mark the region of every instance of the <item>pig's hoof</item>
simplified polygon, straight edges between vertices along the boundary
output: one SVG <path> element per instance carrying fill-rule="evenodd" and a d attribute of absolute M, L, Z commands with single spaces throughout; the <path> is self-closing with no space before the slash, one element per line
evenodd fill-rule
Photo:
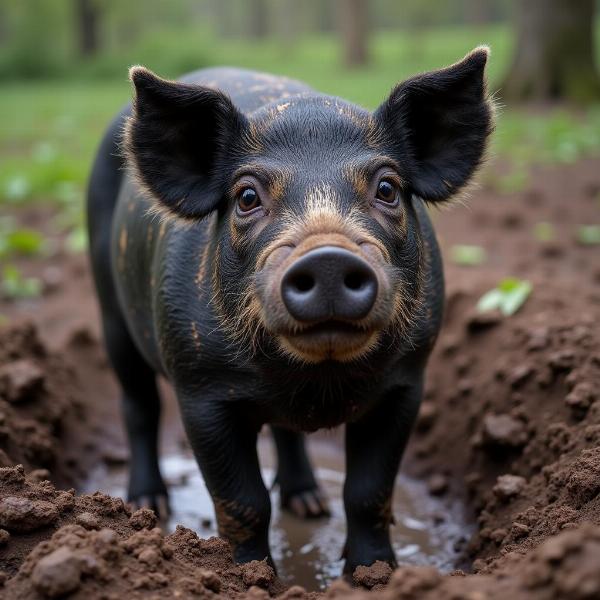
<path fill-rule="evenodd" d="M 136 498 L 132 498 L 129 502 L 133 509 L 136 510 L 142 508 L 149 508 L 153 510 L 160 521 L 166 521 L 170 515 L 170 509 L 168 496 L 165 494 L 156 493 L 158 494 L 148 494 L 140 496 Z"/>
<path fill-rule="evenodd" d="M 330 515 L 327 499 L 321 491 L 317 488 L 286 494 L 282 493 L 282 498 L 281 505 L 283 509 L 288 511 L 300 518 L 309 519 L 324 517 Z"/>

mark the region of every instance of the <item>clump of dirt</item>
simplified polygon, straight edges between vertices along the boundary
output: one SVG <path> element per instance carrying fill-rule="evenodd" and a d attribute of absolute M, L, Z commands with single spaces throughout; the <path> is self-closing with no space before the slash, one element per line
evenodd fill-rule
<path fill-rule="evenodd" d="M 68 525 L 61 528 L 46 542 L 37 546 L 26 559 L 18 573 L 7 585 L 6 590 L 14 598 L 36 598 L 36 593 L 45 598 L 69 597 L 74 598 L 100 597 L 115 600 L 128 596 L 136 597 L 205 598 L 236 598 L 255 586 L 252 596 L 259 598 L 262 592 L 267 598 L 279 590 L 273 570 L 264 563 L 234 566 L 229 545 L 219 538 L 201 539 L 191 530 L 179 526 L 173 534 L 166 535 L 158 528 L 146 529 L 127 535 L 120 535 L 111 527 L 103 527 L 98 530 L 89 530 L 80 525 Z"/>
<path fill-rule="evenodd" d="M 547 281 L 545 286 L 538 288 L 522 312 L 508 319 L 499 318 L 491 325 L 473 327 L 473 318 L 465 308 L 476 301 L 469 293 L 457 294 L 450 301 L 446 329 L 432 362 L 428 387 L 408 466 L 421 477 L 443 476 L 455 493 L 466 492 L 468 503 L 473 507 L 479 527 L 467 550 L 476 572 L 491 572 L 499 558 L 511 552 L 523 553 L 553 535 L 587 521 L 600 525 L 600 334 L 595 313 L 575 308 L 567 290 L 553 289 Z"/>
<path fill-rule="evenodd" d="M 517 600 L 546 600 L 567 598 L 571 600 L 591 600 L 600 597 L 600 528 L 588 524 L 577 529 L 560 533 L 523 557 L 513 553 L 506 556 L 503 566 L 491 574 L 466 576 L 460 572 L 444 577 L 431 567 L 401 567 L 392 573 L 387 587 L 380 591 L 367 593 L 339 588 L 331 597 L 359 600 L 503 600 L 510 598 Z"/>
<path fill-rule="evenodd" d="M 229 544 L 219 538 L 201 539 L 190 529 L 180 527 L 172 534 L 166 535 L 158 528 L 156 516 L 148 508 L 132 512 L 123 501 L 97 492 L 89 495 L 76 495 L 73 490 L 59 491 L 48 481 L 36 482 L 26 477 L 22 466 L 0 468 L 0 563 L 3 569 L 0 579 L 8 598 L 56 598 L 60 597 L 117 599 L 138 592 L 141 596 L 155 590 L 159 597 L 194 597 L 235 598 L 250 589 L 252 596 L 259 598 L 262 590 L 268 595 L 275 595 L 283 590 L 272 568 L 265 563 L 256 561 L 242 566 L 235 565 Z"/>
<path fill-rule="evenodd" d="M 133 531 L 133 525 L 129 523 L 131 513 L 121 499 L 114 498 L 98 493 L 90 495 L 77 496 L 74 490 L 58 490 L 49 480 L 41 481 L 26 475 L 22 465 L 14 467 L 5 467 L 0 469 L 0 526 L 5 532 L 5 542 L 0 549 L 0 566 L 5 573 L 12 576 L 35 545 L 51 536 L 56 529 L 65 524 L 76 523 L 94 529 L 100 528 L 107 518 L 112 527 L 123 532 Z"/>
<path fill-rule="evenodd" d="M 78 449 L 74 443 L 70 448 L 63 445 L 65 431 L 76 428 L 70 426 L 75 422 L 84 423 L 86 416 L 85 407 L 81 399 L 73 371 L 63 356 L 55 352 L 50 352 L 41 340 L 34 325 L 29 322 L 4 328 L 0 332 L 0 466 L 23 464 L 33 478 L 48 479 L 51 470 L 55 480 L 64 483 L 77 481 L 81 476 L 79 469 Z"/>

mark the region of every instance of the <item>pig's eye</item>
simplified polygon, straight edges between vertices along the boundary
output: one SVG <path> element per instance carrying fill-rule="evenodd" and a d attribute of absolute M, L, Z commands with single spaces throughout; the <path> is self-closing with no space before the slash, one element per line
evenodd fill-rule
<path fill-rule="evenodd" d="M 377 189 L 376 198 L 382 202 L 389 204 L 395 204 L 397 200 L 398 196 L 398 188 L 391 180 L 383 178 L 379 183 Z"/>
<path fill-rule="evenodd" d="M 261 205 L 260 197 L 255 189 L 251 187 L 245 187 L 238 195 L 238 206 L 241 212 L 249 212 Z"/>

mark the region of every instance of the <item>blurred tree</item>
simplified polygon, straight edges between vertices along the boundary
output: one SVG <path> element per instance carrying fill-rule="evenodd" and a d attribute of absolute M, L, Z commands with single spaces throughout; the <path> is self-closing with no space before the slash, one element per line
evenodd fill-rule
<path fill-rule="evenodd" d="M 284 47 L 289 50 L 296 41 L 298 36 L 299 16 L 298 5 L 297 0 L 280 0 L 275 6 L 277 13 L 277 24 L 278 32 Z"/>
<path fill-rule="evenodd" d="M 368 33 L 369 29 L 368 16 L 368 4 L 367 0 L 337 0 L 336 5 L 336 13 L 337 27 L 340 34 L 343 50 L 343 60 L 346 65 L 350 67 L 354 67 L 366 64 L 368 61 Z"/>
<path fill-rule="evenodd" d="M 490 1 L 478 0 L 467 0 L 465 7 L 465 20 L 466 22 L 475 26 L 482 25 L 490 22 L 491 18 L 490 13 L 492 7 Z"/>
<path fill-rule="evenodd" d="M 600 79 L 594 65 L 594 45 L 593 34 L 596 0 L 523 0 L 517 3 L 516 21 L 517 31 L 517 48 L 513 64 L 502 88 L 503 99 L 520 101 L 529 100 L 570 100 L 583 103 L 600 99 Z"/>
<path fill-rule="evenodd" d="M 0 64 L 0 77 L 32 78 L 56 75 L 63 71 L 68 63 L 72 50 L 71 20 L 72 14 L 72 5 L 61 0 L 29 0 L 25 2 L 0 0 L 5 38 L 4 42 L 0 48 L 1 53 Z"/>
<path fill-rule="evenodd" d="M 220 37 L 226 37 L 230 35 L 231 31 L 231 19 L 230 17 L 231 7 L 230 3 L 223 0 L 211 0 L 210 5 L 214 22 L 216 27 L 217 35 Z"/>
<path fill-rule="evenodd" d="M 248 3 L 249 14 L 248 12 L 247 32 L 250 37 L 261 39 L 267 37 L 268 33 L 268 26 L 269 18 L 266 0 L 250 0 Z"/>
<path fill-rule="evenodd" d="M 301 7 L 305 15 L 306 29 L 311 32 L 331 32 L 335 30 L 335 23 L 334 8 L 332 0 L 312 0 L 301 3 Z"/>
<path fill-rule="evenodd" d="M 75 0 L 75 6 L 78 37 L 78 44 L 79 52 L 82 57 L 89 57 L 95 55 L 99 49 L 99 35 L 100 9 L 98 3 L 94 0 Z"/>

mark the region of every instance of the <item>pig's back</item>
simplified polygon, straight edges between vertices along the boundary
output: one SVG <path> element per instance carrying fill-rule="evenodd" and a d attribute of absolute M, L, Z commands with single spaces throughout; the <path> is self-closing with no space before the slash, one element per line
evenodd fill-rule
<path fill-rule="evenodd" d="M 237 108 L 247 114 L 251 113 L 263 106 L 295 95 L 314 92 L 309 86 L 299 81 L 279 76 L 239 68 L 227 67 L 217 67 L 199 70 L 186 75 L 179 80 L 186 83 L 191 83 L 221 90 L 229 96 Z"/>

